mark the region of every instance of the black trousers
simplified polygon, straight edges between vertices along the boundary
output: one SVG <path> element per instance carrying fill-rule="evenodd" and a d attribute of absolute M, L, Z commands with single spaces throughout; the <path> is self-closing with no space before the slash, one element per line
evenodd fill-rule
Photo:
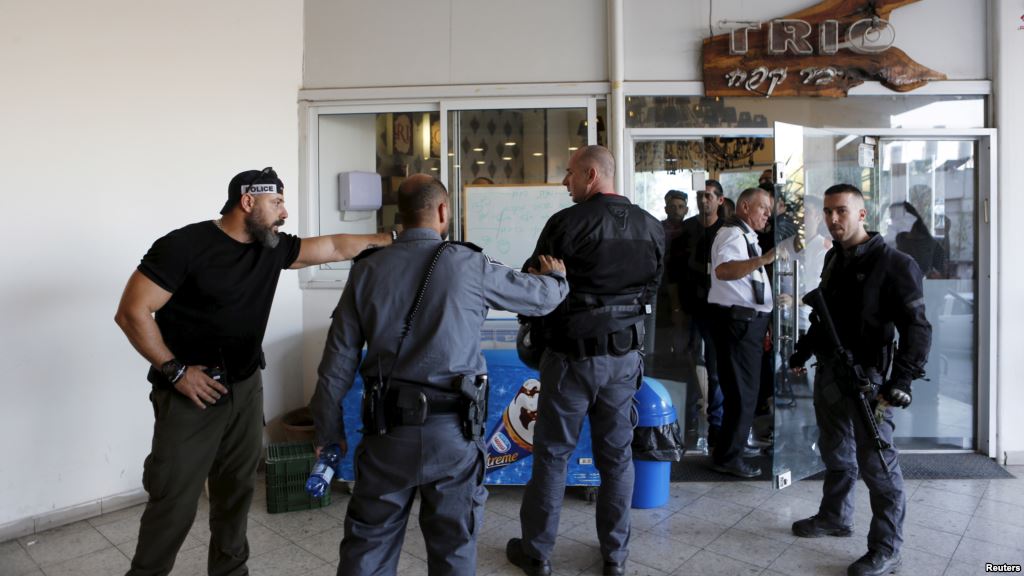
<path fill-rule="evenodd" d="M 239 576 L 248 574 L 249 545 L 246 534 L 249 507 L 255 489 L 257 466 L 262 452 L 263 414 L 261 373 L 258 369 L 252 376 L 231 385 L 227 401 L 222 404 L 201 409 L 176 390 L 156 389 L 150 394 L 155 416 L 154 434 L 151 452 L 145 462 L 143 485 L 150 496 L 141 520 L 138 542 L 128 576 L 163 576 L 171 573 L 179 550 L 193 524 L 204 482 L 208 482 L 210 498 L 208 572 L 209 576 Z"/>
<path fill-rule="evenodd" d="M 896 448 L 891 447 L 883 452 L 889 473 L 881 466 L 869 428 L 860 417 L 857 405 L 860 399 L 843 394 L 828 363 L 819 362 L 814 381 L 814 405 L 819 431 L 819 442 L 822 459 L 826 466 L 822 498 L 818 515 L 829 524 L 847 526 L 854 524 L 854 493 L 859 475 L 868 487 L 872 517 L 868 533 L 868 549 L 888 553 L 899 552 L 903 541 L 902 532 L 906 508 L 903 477 Z M 882 439 L 892 446 L 894 429 L 892 407 L 885 409 L 883 420 L 877 426 Z"/>
<path fill-rule="evenodd" d="M 711 305 L 712 322 L 711 326 L 712 336 L 714 340 L 719 380 L 724 400 L 724 406 L 721 431 L 711 458 L 716 464 L 727 465 L 736 463 L 741 457 L 756 406 L 760 381 L 764 339 L 770 323 L 770 315 L 759 316 L 749 320 L 734 319 L 730 309 Z"/>

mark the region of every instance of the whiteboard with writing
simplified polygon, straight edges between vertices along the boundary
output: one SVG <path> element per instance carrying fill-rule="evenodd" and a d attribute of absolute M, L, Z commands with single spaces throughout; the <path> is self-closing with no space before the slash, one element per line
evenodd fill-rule
<path fill-rule="evenodd" d="M 518 270 L 532 254 L 541 231 L 552 214 L 573 204 L 566 188 L 560 185 L 488 185 L 483 186 L 466 186 L 465 219 L 466 224 L 464 239 L 483 247 L 484 254 Z"/>

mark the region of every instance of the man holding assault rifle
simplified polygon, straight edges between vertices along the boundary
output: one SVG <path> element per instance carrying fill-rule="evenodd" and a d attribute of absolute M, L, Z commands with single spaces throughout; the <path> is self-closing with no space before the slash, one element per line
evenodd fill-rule
<path fill-rule="evenodd" d="M 799 537 L 850 536 L 853 531 L 854 489 L 859 472 L 869 489 L 873 516 L 868 534 L 868 553 L 849 566 L 848 575 L 882 575 L 896 571 L 901 564 L 900 551 L 906 502 L 898 454 L 892 443 L 893 430 L 892 407 L 906 408 L 912 402 L 911 381 L 922 378 L 931 342 L 931 327 L 925 317 L 921 270 L 911 257 L 886 244 L 879 234 L 864 230 L 866 212 L 862 192 L 850 184 L 837 184 L 824 191 L 823 216 L 835 243 L 826 255 L 820 286 L 803 300 L 814 309 L 809 330 L 798 344 L 789 364 L 798 374 L 813 353 L 818 361 L 814 384 L 814 400 L 821 455 L 826 467 L 822 500 L 817 515 L 793 523 L 792 532 Z"/>

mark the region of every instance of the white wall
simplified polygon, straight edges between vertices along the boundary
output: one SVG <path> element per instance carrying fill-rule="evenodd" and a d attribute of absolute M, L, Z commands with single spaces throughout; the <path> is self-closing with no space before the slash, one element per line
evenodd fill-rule
<path fill-rule="evenodd" d="M 606 12 L 604 0 L 519 0 L 512 3 L 495 0 L 449 0 L 433 2 L 417 2 L 406 0 L 306 0 L 306 21 L 304 75 L 304 88 L 331 88 L 463 84 L 603 81 L 607 79 Z"/>
<path fill-rule="evenodd" d="M 999 348 L 998 376 L 1000 381 L 999 414 L 997 429 L 1000 458 L 1009 451 L 1012 464 L 1024 463 L 1024 420 L 1019 415 L 1020 407 L 1024 406 L 1024 383 L 1020 376 L 1021 335 L 1024 331 L 1024 272 L 1018 264 L 1020 247 L 1024 245 L 1024 230 L 1016 219 L 1024 212 L 1024 175 L 1021 171 L 1020 159 L 1024 158 L 1024 111 L 1020 104 L 1020 94 L 1024 92 L 1024 71 L 1019 60 L 1024 51 L 1024 3 L 1019 0 L 996 0 L 992 23 L 995 50 L 998 55 L 994 63 L 995 96 L 994 101 L 996 127 L 999 131 L 999 207 L 998 212 L 1000 256 L 998 287 L 1000 312 L 998 320 Z"/>
<path fill-rule="evenodd" d="M 144 363 L 111 320 L 126 279 L 154 239 L 176 227 L 217 216 L 230 177 L 240 170 L 275 165 L 287 186 L 290 207 L 297 216 L 297 92 L 301 79 L 302 7 L 300 0 L 181 0 L 174 2 L 35 0 L 0 0 L 0 114 L 5 246 L 0 257 L 0 421 L 0 529 L 55 510 L 141 489 L 142 462 L 149 448 L 153 423 Z M 270 367 L 264 374 L 267 419 L 303 401 L 300 379 L 301 299 L 295 272 L 283 275 L 265 343 Z M 298 220 L 294 216 L 284 229 L 295 232 Z"/>
<path fill-rule="evenodd" d="M 304 88 L 329 88 L 503 83 L 607 81 L 607 13 L 605 0 L 525 0 L 512 4 L 489 0 L 452 0 L 431 3 L 389 0 L 368 3 L 357 0 L 306 0 L 306 20 Z M 819 3 L 815 0 L 629 0 L 624 2 L 625 74 L 626 81 L 698 81 L 702 78 L 701 47 L 711 25 L 716 34 L 729 30 L 722 20 L 767 20 L 787 15 Z M 890 19 L 897 32 L 896 46 L 921 63 L 944 73 L 952 80 L 987 79 L 987 0 L 923 0 L 893 11 Z"/>
<path fill-rule="evenodd" d="M 753 21 L 779 18 L 817 4 L 818 0 L 697 0 L 630 0 L 624 2 L 625 58 L 625 80 L 630 81 L 700 81 L 702 77 L 701 43 L 709 34 L 709 18 L 715 34 L 726 33 L 733 25 L 720 25 L 721 21 Z M 987 0 L 922 0 L 916 3 L 894 10 L 890 20 L 897 33 L 895 45 L 921 64 L 944 73 L 952 80 L 986 79 L 988 73 L 986 44 L 987 34 Z"/>

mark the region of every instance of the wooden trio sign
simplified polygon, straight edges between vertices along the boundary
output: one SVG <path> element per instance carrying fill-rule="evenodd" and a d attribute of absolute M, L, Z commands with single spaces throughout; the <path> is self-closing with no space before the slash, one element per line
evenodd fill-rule
<path fill-rule="evenodd" d="M 870 80 L 876 80 L 892 90 L 903 92 L 914 90 L 932 80 L 945 80 L 946 75 L 921 65 L 895 46 L 895 29 L 887 20 L 892 10 L 919 0 L 825 0 L 814 6 L 786 17 L 765 22 L 740 23 L 728 33 L 705 39 L 703 49 L 703 78 L 706 96 L 813 96 L 844 97 L 850 88 Z"/>

